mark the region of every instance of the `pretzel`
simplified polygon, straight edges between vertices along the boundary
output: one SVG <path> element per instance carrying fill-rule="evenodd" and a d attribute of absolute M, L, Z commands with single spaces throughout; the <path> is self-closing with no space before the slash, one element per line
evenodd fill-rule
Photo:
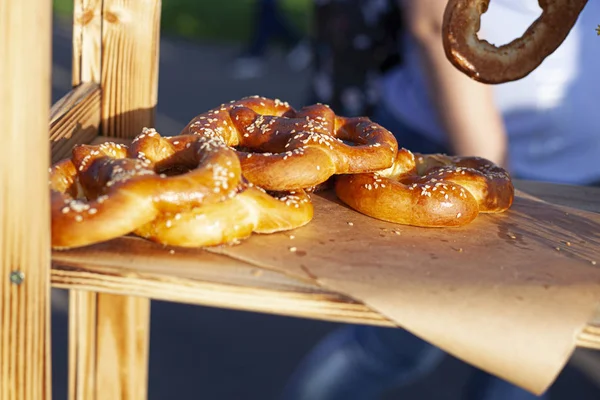
<path fill-rule="evenodd" d="M 190 135 L 171 138 L 162 138 L 153 130 L 145 130 L 132 143 L 131 148 L 113 143 L 97 145 L 81 145 L 74 147 L 71 159 L 61 161 L 50 169 L 51 206 L 52 218 L 52 246 L 56 249 L 79 247 L 107 240 L 127 234 L 158 217 L 161 213 L 190 208 L 201 205 L 219 202 L 234 196 L 241 181 L 240 165 L 236 154 L 222 143 L 209 138 Z M 181 173 L 172 177 L 174 171 Z"/>
<path fill-rule="evenodd" d="M 459 70 L 473 79 L 483 83 L 495 84 L 518 80 L 528 75 L 562 44 L 580 15 L 588 0 L 538 0 L 542 13 L 525 32 L 522 36 L 505 45 L 499 47 L 477 37 L 481 22 L 481 15 L 487 11 L 490 0 L 449 0 L 445 9 L 442 28 L 443 34 L 443 44 L 447 58 Z"/>
<path fill-rule="evenodd" d="M 192 120 L 182 132 L 206 136 L 219 137 L 236 150 L 240 159 L 244 176 L 251 182 L 267 190 L 284 191 L 310 188 L 322 184 L 334 175 L 370 172 L 391 167 L 398 146 L 395 138 L 390 132 L 367 118 L 346 118 L 337 116 L 328 106 L 318 104 L 296 111 L 283 103 L 259 97 L 254 97 L 231 103 Z"/>
<path fill-rule="evenodd" d="M 406 149 L 400 149 L 392 167 L 386 170 L 367 174 L 345 175 L 338 177 L 335 184 L 335 191 L 340 200 L 357 211 L 369 216 L 394 223 L 426 227 L 457 227 L 466 225 L 473 221 L 479 213 L 497 213 L 505 211 L 512 205 L 514 190 L 509 174 L 505 170 L 482 158 L 472 157 L 450 157 L 443 155 L 414 155 Z"/>
<path fill-rule="evenodd" d="M 136 235 L 164 245 L 175 245 L 181 247 L 202 247 L 236 243 L 249 237 L 253 232 L 261 234 L 272 233 L 294 229 L 303 226 L 312 220 L 313 214 L 313 206 L 308 195 L 303 191 L 269 194 L 262 189 L 249 184 L 240 193 L 220 204 L 205 205 L 191 210 L 179 213 L 166 213 L 162 214 L 151 222 L 142 226 L 134 231 Z"/>

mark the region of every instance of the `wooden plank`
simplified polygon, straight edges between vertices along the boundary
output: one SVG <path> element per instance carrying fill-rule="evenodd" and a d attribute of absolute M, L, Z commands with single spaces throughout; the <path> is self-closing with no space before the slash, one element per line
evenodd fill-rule
<path fill-rule="evenodd" d="M 98 296 L 98 312 L 99 318 L 97 322 L 98 353 L 103 355 L 97 358 L 98 365 L 96 369 L 99 373 L 97 378 L 98 389 L 96 399 L 101 400 L 126 399 L 145 399 L 147 395 L 147 371 L 149 359 L 149 335 L 150 303 L 148 298 L 102 294 Z"/>
<path fill-rule="evenodd" d="M 103 0 L 102 49 L 102 74 L 101 83 L 103 91 L 102 104 L 102 134 L 107 136 L 132 138 L 140 133 L 143 127 L 154 127 L 154 122 L 158 91 L 159 48 L 160 30 L 161 1 L 113 0 Z"/>
<path fill-rule="evenodd" d="M 94 253 L 80 252 L 65 252 L 55 253 L 53 273 L 53 286 L 63 288 L 77 288 L 101 292 L 139 296 L 160 300 L 273 314 L 333 321 L 392 326 L 390 322 L 365 306 L 337 293 L 329 292 L 313 285 L 286 277 L 274 272 L 262 270 L 226 257 L 207 253 L 189 252 L 189 263 L 172 263 L 175 254 L 136 238 L 127 237 L 94 249 Z M 102 252 L 117 245 L 122 250 L 135 248 L 141 258 L 137 268 L 122 267 L 119 252 L 113 251 L 114 259 Z M 101 262 L 96 265 L 95 258 L 100 257 Z"/>
<path fill-rule="evenodd" d="M 92 82 L 87 82 L 81 84 L 67 94 L 52 106 L 50 117 L 50 134 L 52 161 L 54 163 L 69 156 L 74 145 L 84 143 L 89 143 L 98 135 L 100 120 L 100 86 Z"/>
<path fill-rule="evenodd" d="M 66 99 L 55 106 L 55 110 L 63 109 L 63 117 L 56 120 L 63 120 L 67 130 L 62 134 L 67 136 L 70 122 L 77 124 L 86 116 L 95 130 L 94 135 L 98 135 L 101 116 L 101 92 L 100 83 L 101 79 L 102 19 L 102 0 L 74 0 L 72 71 L 72 83 L 75 88 L 71 99 L 80 99 L 72 102 Z M 97 346 L 96 328 L 97 314 L 97 294 L 72 289 L 69 298 L 70 303 L 69 316 L 69 400 L 95 399 L 97 390 L 96 381 L 97 366 L 96 362 Z M 52 147 L 52 161 L 55 162 L 70 155 L 71 148 L 77 142 L 84 142 L 89 138 L 86 130 L 76 129 L 80 126 L 74 125 L 75 131 L 83 133 L 75 138 L 64 140 Z M 68 116 L 69 112 L 61 104 L 80 104 L 77 112 L 71 112 L 72 120 Z M 58 132 L 50 137 L 52 142 L 61 134 Z M 99 91 L 92 90 L 96 86 Z M 88 134 L 92 135 L 92 128 Z"/>
<path fill-rule="evenodd" d="M 0 160 L 0 400 L 34 400 L 51 398 L 50 303 L 50 234 L 48 182 L 47 172 L 49 163 L 48 124 L 50 104 L 51 76 L 51 2 L 40 2 L 36 0 L 0 0 L 0 120 L 2 124 L 0 136 L 5 154 Z"/>
<path fill-rule="evenodd" d="M 149 319 L 149 303 L 147 299 L 90 292 L 78 290 L 71 292 L 69 316 L 70 316 L 70 334 L 72 338 L 69 342 L 70 368 L 69 398 L 102 400 L 125 399 L 141 399 L 147 396 L 147 387 L 138 383 L 146 381 L 146 369 L 139 367 L 148 365 L 149 347 L 149 331 L 146 326 Z"/>
<path fill-rule="evenodd" d="M 79 290 L 71 290 L 69 300 L 69 399 L 95 399 L 96 383 L 96 359 L 97 355 L 96 342 L 96 321 L 97 317 L 96 312 L 97 306 L 96 301 L 97 297 L 96 293 Z"/>
<path fill-rule="evenodd" d="M 157 100 L 160 22 L 161 1 L 109 0 L 76 0 L 74 22 L 73 83 L 88 82 L 99 82 L 101 87 L 100 128 L 105 135 L 113 137 L 134 137 L 146 126 L 154 126 L 155 110 Z M 98 358 L 92 368 L 86 368 L 85 362 L 76 356 L 70 358 L 76 364 L 70 368 L 71 399 L 86 399 L 89 391 L 93 391 L 95 399 L 116 398 L 136 400 L 147 398 L 147 357 L 150 301 L 146 298 L 125 297 L 102 294 L 84 296 L 80 294 L 73 297 L 80 304 L 73 307 L 97 307 L 95 325 L 86 321 L 77 322 L 78 313 L 72 319 L 72 340 L 92 337 L 91 329 L 97 329 L 94 342 L 72 343 L 72 350 L 86 345 L 88 350 L 110 355 L 106 357 Z M 94 387 L 80 387 L 93 381 Z M 114 314 L 118 310 L 128 310 L 123 314 Z"/>
<path fill-rule="evenodd" d="M 131 0 L 76 0 L 73 35 L 73 85 L 85 82 L 99 82 L 101 87 L 100 108 L 101 130 L 111 137 L 133 137 L 145 126 L 153 126 L 158 89 L 158 53 L 161 1 L 142 2 Z M 71 347 L 70 392 L 71 399 L 88 399 L 94 392 L 94 398 L 146 399 L 147 373 L 147 356 L 150 301 L 146 299 L 98 294 L 72 293 L 73 308 L 88 310 L 95 307 L 95 321 L 90 321 L 86 314 L 76 313 L 71 320 Z M 121 368 L 100 359 L 90 365 L 76 349 L 85 348 L 87 352 L 114 354 L 109 360 L 125 366 Z M 128 309 L 128 315 L 114 315 L 116 309 Z M 56 159 L 69 154 L 56 150 Z M 60 149 L 70 151 L 68 144 Z"/>
<path fill-rule="evenodd" d="M 102 34 L 102 0 L 74 0 L 73 37 L 72 72 L 72 82 L 74 87 L 84 82 L 94 82 L 99 83 L 101 79 Z"/>
<path fill-rule="evenodd" d="M 324 289 L 309 281 L 301 281 L 273 271 L 260 269 L 253 265 L 224 256 L 195 250 L 181 249 L 174 250 L 157 246 L 137 238 L 125 237 L 106 243 L 75 250 L 53 253 L 52 283 L 54 287 L 69 289 L 75 288 L 106 293 L 147 297 L 152 299 L 247 311 L 339 322 L 386 326 L 396 325 L 361 303 L 341 294 Z M 598 344 L 592 340 L 600 340 L 600 331 L 590 324 L 582 333 L 577 344 L 583 347 L 598 348 Z"/>

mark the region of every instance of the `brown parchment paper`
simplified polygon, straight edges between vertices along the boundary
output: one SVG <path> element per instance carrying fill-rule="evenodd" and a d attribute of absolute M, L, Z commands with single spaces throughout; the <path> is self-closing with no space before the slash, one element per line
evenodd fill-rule
<path fill-rule="evenodd" d="M 535 393 L 541 393 L 552 383 L 574 350 L 576 336 L 592 316 L 600 300 L 600 215 L 549 204 L 519 192 L 509 212 L 497 215 L 481 215 L 468 227 L 445 229 L 417 228 L 386 223 L 360 214 L 344 206 L 330 193 L 313 196 L 316 216 L 310 224 L 292 232 L 270 235 L 256 235 L 239 245 L 211 250 L 263 267 L 276 270 L 303 279 L 310 279 L 325 287 L 345 294 L 362 302 L 416 335 L 438 346 L 454 356 Z"/>

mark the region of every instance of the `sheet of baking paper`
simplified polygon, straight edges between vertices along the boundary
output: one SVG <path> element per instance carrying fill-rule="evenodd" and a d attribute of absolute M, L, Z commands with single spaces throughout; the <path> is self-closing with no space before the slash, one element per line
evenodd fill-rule
<path fill-rule="evenodd" d="M 316 216 L 310 224 L 292 232 L 270 235 L 256 235 L 238 246 L 222 247 L 213 250 L 263 267 L 280 271 L 296 277 L 313 279 L 321 285 L 359 300 L 411 332 L 469 363 L 536 393 L 542 392 L 552 383 L 567 361 L 575 346 L 575 338 L 591 317 L 600 300 L 600 215 L 548 204 L 519 193 L 512 208 L 508 212 L 497 215 L 482 215 L 469 226 L 461 228 L 429 229 L 394 225 L 364 216 L 344 206 L 332 195 L 313 195 Z"/>

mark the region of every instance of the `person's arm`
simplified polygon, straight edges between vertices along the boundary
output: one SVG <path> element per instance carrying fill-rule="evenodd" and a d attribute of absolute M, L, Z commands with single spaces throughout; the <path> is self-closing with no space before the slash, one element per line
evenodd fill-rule
<path fill-rule="evenodd" d="M 419 46 L 422 66 L 429 83 L 429 93 L 448 137 L 451 149 L 455 154 L 463 156 L 481 156 L 499 165 L 506 166 L 507 138 L 501 117 L 494 103 L 491 86 L 479 83 L 469 78 L 457 70 L 447 59 L 442 45 L 441 28 L 446 0 L 400 0 L 405 20 L 405 28 L 414 38 Z"/>

